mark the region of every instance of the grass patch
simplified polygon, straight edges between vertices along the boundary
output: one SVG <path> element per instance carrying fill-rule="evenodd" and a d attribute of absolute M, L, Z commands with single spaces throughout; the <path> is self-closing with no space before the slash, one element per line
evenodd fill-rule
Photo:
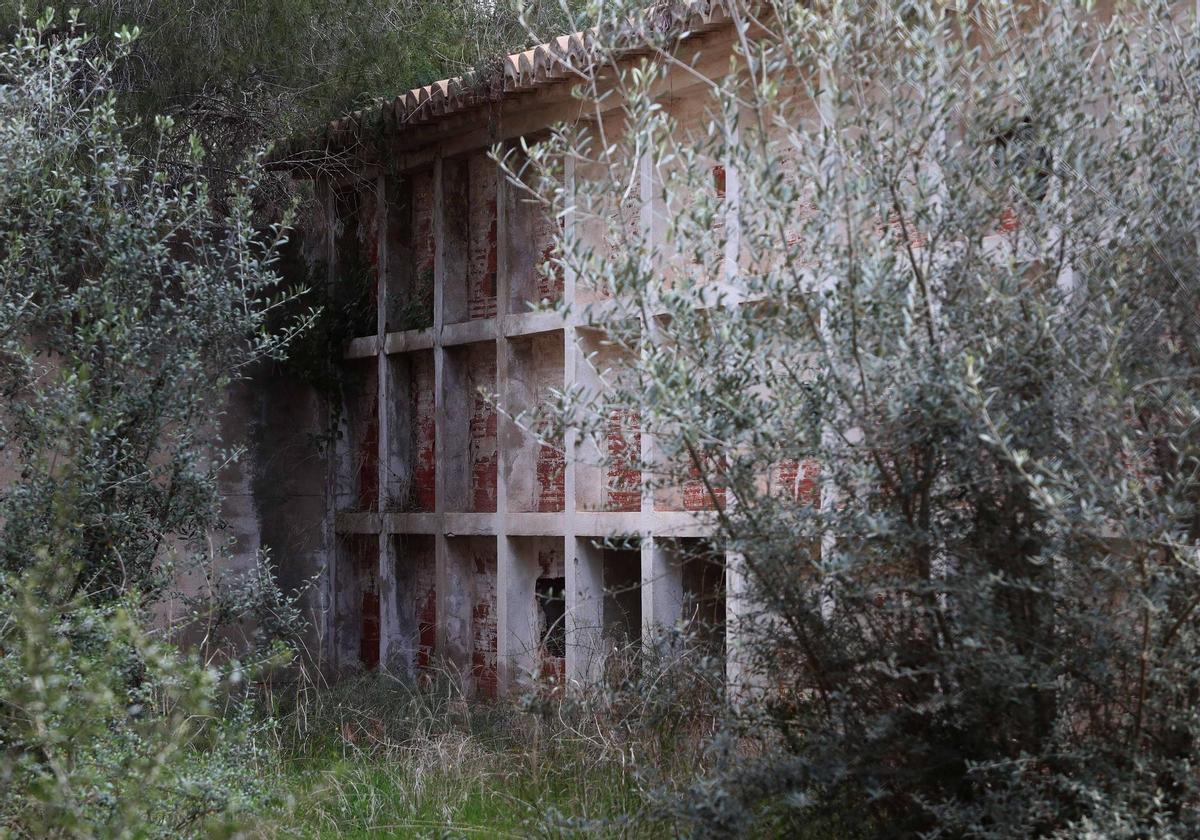
<path fill-rule="evenodd" d="M 561 715 L 552 716 L 504 702 L 466 701 L 448 686 L 422 691 L 384 676 L 368 676 L 277 705 L 270 718 L 276 722 L 277 763 L 265 771 L 277 774 L 277 806 L 258 817 L 252 833 L 266 837 L 482 837 L 659 836 L 669 832 L 652 808 L 653 789 L 627 750 L 588 736 Z"/>

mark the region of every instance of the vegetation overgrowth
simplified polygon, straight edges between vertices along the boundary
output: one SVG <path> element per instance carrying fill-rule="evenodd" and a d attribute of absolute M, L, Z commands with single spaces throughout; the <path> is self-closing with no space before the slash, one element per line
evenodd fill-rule
<path fill-rule="evenodd" d="M 305 88 L 348 57 L 347 86 L 429 70 L 385 67 L 357 47 L 404 49 L 458 7 L 428 7 L 409 30 L 332 3 L 222 7 L 202 50 L 170 54 L 204 6 L 93 4 L 81 15 L 19 24 L 0 60 L 0 467 L 0 836 L 227 836 L 1186 837 L 1199 833 L 1200 684 L 1200 300 L 1196 286 L 1200 36 L 1192 11 L 1167 3 L 1116 3 L 1111 14 L 1073 3 L 731 3 L 741 73 L 704 88 L 709 111 L 689 133 L 653 94 L 672 60 L 672 5 L 611 2 L 585 10 L 612 47 L 639 44 L 637 69 L 605 76 L 624 98 L 620 131 L 596 138 L 604 119 L 558 129 L 529 153 L 538 198 L 565 221 L 554 259 L 604 297 L 606 339 L 618 361 L 598 374 L 604 391 L 572 391 L 530 428 L 605 434 L 613 412 L 635 412 L 665 451 L 641 467 L 656 485 L 700 480 L 718 512 L 717 548 L 745 578 L 728 665 L 679 627 L 639 651 L 609 654 L 602 681 L 581 691 L 529 684 L 514 702 L 468 699 L 455 673 L 424 673 L 417 684 L 380 672 L 328 684 L 293 653 L 301 622 L 291 594 L 278 591 L 267 556 L 243 575 L 215 575 L 224 554 L 216 474 L 239 455 L 215 430 L 211 406 L 255 363 L 279 360 L 320 315 L 277 275 L 285 225 L 263 227 L 257 167 L 213 158 L 344 99 Z M 619 205 L 650 170 L 663 225 L 632 225 Z M 160 617 L 168 603 L 207 634 L 186 647 Z M 447 66 L 470 63 L 461 28 L 447 26 Z M 145 23 L 167 10 L 146 41 L 110 22 L 125 13 Z M 178 591 L 185 572 L 211 579 L 202 599 Z M 468 30 L 501 7 L 465 5 Z M 176 115 L 136 122 L 134 116 L 165 102 Z M 565 159 L 578 175 L 573 192 L 561 187 Z M 334 19 L 347 37 L 320 40 Z"/>
<path fill-rule="evenodd" d="M 1200 285 L 1196 284 L 1200 34 L 1195 5 L 1160 2 L 771 2 L 728 5 L 739 72 L 696 85 L 685 109 L 659 95 L 671 78 L 692 81 L 673 40 L 688 15 L 646 15 L 642 2 L 606 3 L 598 37 L 614 48 L 636 44 L 644 57 L 622 72 L 606 63 L 578 86 L 623 102 L 622 119 L 579 120 L 531 149 L 547 211 L 567 221 L 558 243 L 561 264 L 582 283 L 608 343 L 592 377 L 578 377 L 554 416 L 603 453 L 612 416 L 634 416 L 659 449 L 639 465 L 657 487 L 702 486 L 718 521 L 716 542 L 745 582 L 732 652 L 748 730 L 785 746 L 761 760 L 729 761 L 699 782 L 690 803 L 697 833 L 737 837 L 769 802 L 783 801 L 797 822 L 840 807 L 849 827 L 922 837 L 1193 836 L 1199 833 L 1200 663 Z M 573 188 L 563 187 L 563 161 L 571 161 Z"/>

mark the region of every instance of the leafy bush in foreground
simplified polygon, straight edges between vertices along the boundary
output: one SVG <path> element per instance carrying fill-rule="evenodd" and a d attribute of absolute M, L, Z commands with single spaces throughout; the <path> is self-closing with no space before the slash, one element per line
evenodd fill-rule
<path fill-rule="evenodd" d="M 731 836 L 768 809 L 799 827 L 836 808 L 846 834 L 885 825 L 888 836 L 1193 836 L 1200 831 L 1200 563 L 1200 285 L 1196 281 L 1200 219 L 1200 29 L 1188 4 L 969 3 L 869 2 L 734 4 L 734 74 L 690 89 L 704 110 L 692 123 L 656 95 L 675 48 L 669 5 L 648 16 L 640 4 L 594 4 L 602 36 L 650 55 L 631 72 L 579 84 L 584 94 L 618 86 L 625 118 L 564 129 L 531 151 L 547 177 L 539 193 L 567 222 L 559 246 L 563 266 L 596 291 L 613 361 L 597 374 L 607 389 L 568 393 L 561 419 L 602 440 L 610 417 L 635 415 L 664 451 L 644 468 L 663 484 L 700 483 L 720 513 L 719 540 L 748 584 L 730 654 L 741 673 L 741 725 L 787 748 L 756 762 L 734 753 L 682 808 L 700 834 Z M 650 183 L 654 224 L 637 224 L 638 184 Z M 558 187 L 562 160 L 573 161 L 574 190 Z"/>
<path fill-rule="evenodd" d="M 155 606 L 174 595 L 171 584 L 182 570 L 211 568 L 221 556 L 216 474 L 237 452 L 222 448 L 215 433 L 226 386 L 258 358 L 278 356 L 299 324 L 273 335 L 265 327 L 269 313 L 285 301 L 272 266 L 283 228 L 264 240 L 251 224 L 249 173 L 226 218 L 214 215 L 203 178 L 169 184 L 158 162 L 129 152 L 111 86 L 113 64 L 47 16 L 0 50 L 0 394 L 0 453 L 4 478 L 0 507 L 0 833 L 35 836 L 169 836 L 220 829 L 256 791 L 255 744 L 235 713 L 245 669 L 271 662 L 284 652 L 271 638 L 260 638 L 245 666 L 223 654 L 220 667 L 181 653 L 150 627 Z M 269 572 L 229 589 L 242 608 L 254 610 L 244 595 L 254 591 L 275 614 L 270 637 L 288 633 L 297 613 L 273 587 Z M 211 615 L 219 617 L 232 601 L 218 597 Z"/>

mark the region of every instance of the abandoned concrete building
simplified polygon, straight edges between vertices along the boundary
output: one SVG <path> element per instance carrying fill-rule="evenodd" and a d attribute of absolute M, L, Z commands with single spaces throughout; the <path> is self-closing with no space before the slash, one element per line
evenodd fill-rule
<path fill-rule="evenodd" d="M 595 453 L 569 435 L 561 447 L 543 444 L 511 418 L 595 372 L 588 358 L 603 350 L 601 333 L 552 306 L 583 294 L 573 276 L 546 268 L 557 225 L 509 184 L 489 154 L 494 145 L 533 142 L 555 122 L 619 118 L 619 98 L 584 111 L 572 92 L 577 64 L 589 59 L 585 37 L 573 34 L 503 60 L 503 81 L 485 92 L 453 78 L 405 93 L 369 114 L 358 114 L 329 125 L 312 149 L 352 162 L 339 176 L 306 164 L 306 152 L 289 147 L 273 165 L 313 179 L 327 213 L 328 276 L 343 277 L 362 265 L 370 287 L 375 328 L 350 340 L 343 356 L 346 382 L 336 453 L 329 468 L 326 553 L 321 563 L 322 651 L 335 669 L 383 666 L 412 673 L 438 657 L 458 668 L 475 692 L 494 695 L 525 679 L 580 680 L 591 674 L 602 647 L 652 638 L 657 628 L 700 615 L 720 630 L 735 607 L 739 579 L 709 547 L 711 501 L 696 485 L 652 492 L 620 456 L 622 447 L 646 445 L 627 429 L 638 419 L 614 417 L 608 453 Z M 693 71 L 668 74 L 660 87 L 661 100 L 684 120 L 702 120 L 698 79 L 727 72 L 735 34 L 719 3 L 694 12 L 676 49 Z M 713 189 L 733 188 L 734 178 L 716 166 Z M 812 484 L 807 465 L 790 464 L 795 482 Z M 619 548 L 598 540 L 628 538 Z M 567 168 L 566 181 L 584 176 Z"/>

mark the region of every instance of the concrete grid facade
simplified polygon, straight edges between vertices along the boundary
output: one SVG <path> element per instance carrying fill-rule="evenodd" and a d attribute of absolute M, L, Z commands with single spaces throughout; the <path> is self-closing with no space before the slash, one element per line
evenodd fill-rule
<path fill-rule="evenodd" d="M 710 545 L 712 503 L 697 480 L 681 487 L 648 489 L 635 463 L 654 459 L 654 440 L 639 431 L 637 416 L 611 416 L 607 439 L 598 446 L 569 432 L 557 445 L 544 445 L 512 419 L 549 401 L 552 390 L 597 386 L 596 360 L 607 352 L 603 334 L 577 306 L 595 295 L 568 272 L 546 270 L 558 225 L 508 182 L 488 154 L 493 143 L 533 142 L 550 124 L 566 119 L 610 121 L 619 128 L 619 99 L 586 111 L 570 92 L 578 35 L 506 59 L 505 91 L 479 104 L 447 81 L 402 97 L 406 115 L 383 142 L 358 155 L 353 175 L 317 182 L 327 215 L 329 277 L 342 277 L 351 263 L 367 265 L 374 284 L 375 333 L 353 338 L 344 355 L 346 386 L 328 492 L 332 551 L 323 575 L 324 647 L 335 669 L 381 666 L 408 674 L 442 660 L 463 674 L 470 690 L 491 696 L 532 678 L 586 682 L 596 676 L 606 649 L 653 639 L 660 629 L 697 616 L 724 635 L 734 628 L 741 577 Z M 683 48 L 700 72 L 727 70 L 733 33 L 716 6 L 695 23 Z M 671 74 L 663 84 L 663 101 L 684 120 L 703 120 L 697 77 Z M 647 170 L 629 212 L 630 223 L 657 229 L 652 174 Z M 714 190 L 736 190 L 736 174 L 714 164 Z M 565 166 L 566 189 L 586 174 Z M 620 549 L 599 544 L 604 538 L 623 538 Z"/>

